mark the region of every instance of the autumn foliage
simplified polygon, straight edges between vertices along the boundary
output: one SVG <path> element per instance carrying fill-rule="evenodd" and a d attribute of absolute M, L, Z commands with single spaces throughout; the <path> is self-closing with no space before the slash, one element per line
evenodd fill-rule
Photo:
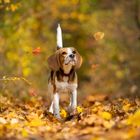
<path fill-rule="evenodd" d="M 62 139 L 83 140 L 139 140 L 140 138 L 140 85 L 140 67 L 139 63 L 140 57 L 140 0 L 120 0 L 116 1 L 110 0 L 57 0 L 30 0 L 26 1 L 22 0 L 0 0 L 0 140 L 11 139 L 19 139 L 24 140 L 31 139 L 40 140 L 45 139 L 50 140 L 54 139 L 58 140 Z M 65 47 L 74 47 L 79 51 L 83 58 L 83 64 L 78 73 L 79 84 L 78 85 L 78 105 L 76 114 L 72 116 L 67 113 L 67 107 L 69 100 L 66 95 L 62 95 L 61 110 L 62 121 L 57 120 L 53 115 L 48 112 L 49 103 L 47 91 L 47 87 L 48 77 L 50 72 L 48 68 L 47 59 L 56 49 L 56 28 L 58 23 L 60 23 L 63 31 L 63 43 Z"/>

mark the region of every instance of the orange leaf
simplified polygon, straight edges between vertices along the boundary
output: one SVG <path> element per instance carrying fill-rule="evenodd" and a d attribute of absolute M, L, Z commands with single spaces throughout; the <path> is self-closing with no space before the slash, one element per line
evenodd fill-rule
<path fill-rule="evenodd" d="M 41 53 L 41 48 L 39 47 L 34 49 L 33 49 L 32 53 L 35 55 L 37 55 Z"/>

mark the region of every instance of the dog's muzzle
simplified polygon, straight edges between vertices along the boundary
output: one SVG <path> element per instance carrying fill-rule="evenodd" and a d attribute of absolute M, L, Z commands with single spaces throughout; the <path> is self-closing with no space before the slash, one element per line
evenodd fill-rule
<path fill-rule="evenodd" d="M 70 65 L 75 65 L 76 63 L 76 58 L 74 54 L 70 54 L 67 58 L 66 56 L 65 63 L 64 61 L 65 65 L 72 64 Z"/>

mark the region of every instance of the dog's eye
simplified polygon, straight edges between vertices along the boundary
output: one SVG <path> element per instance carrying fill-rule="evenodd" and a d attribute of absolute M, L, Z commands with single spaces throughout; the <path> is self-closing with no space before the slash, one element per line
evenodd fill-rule
<path fill-rule="evenodd" d="M 66 55 L 67 53 L 66 52 L 62 52 L 62 55 Z"/>
<path fill-rule="evenodd" d="M 75 51 L 71 52 L 74 54 L 77 52 Z"/>

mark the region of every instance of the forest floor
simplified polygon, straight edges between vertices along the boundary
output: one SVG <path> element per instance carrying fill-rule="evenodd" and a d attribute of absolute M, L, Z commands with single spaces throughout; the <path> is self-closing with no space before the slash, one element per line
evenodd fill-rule
<path fill-rule="evenodd" d="M 140 140 L 140 99 L 132 97 L 122 98 L 117 98 L 111 99 L 104 95 L 87 96 L 87 97 L 82 103 L 82 105 L 77 107 L 77 112 L 74 116 L 69 116 L 65 110 L 66 109 L 61 109 L 61 115 L 64 121 L 59 121 L 51 114 L 47 112 L 46 102 L 43 98 L 39 96 L 35 97 L 31 97 L 28 101 L 23 101 L 19 99 L 12 97 L 1 96 L 0 97 L 0 140 L 33 140 L 70 140 L 68 139 L 75 140 L 133 140 Z"/>

